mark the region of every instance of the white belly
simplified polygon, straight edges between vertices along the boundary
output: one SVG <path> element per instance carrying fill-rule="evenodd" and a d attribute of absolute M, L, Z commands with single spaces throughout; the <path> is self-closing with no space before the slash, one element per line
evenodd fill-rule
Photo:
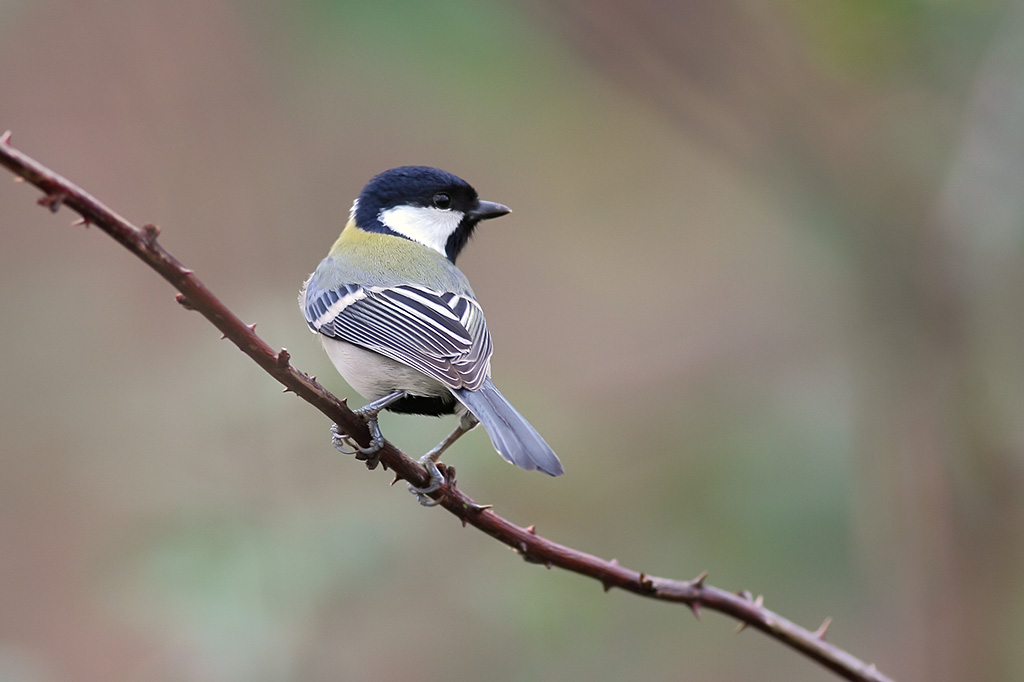
<path fill-rule="evenodd" d="M 404 390 L 413 395 L 430 397 L 451 395 L 449 391 L 444 385 L 420 372 L 394 360 L 352 344 L 325 336 L 321 336 L 323 346 L 328 356 L 338 371 L 350 386 L 366 399 L 372 401 L 398 390 Z"/>

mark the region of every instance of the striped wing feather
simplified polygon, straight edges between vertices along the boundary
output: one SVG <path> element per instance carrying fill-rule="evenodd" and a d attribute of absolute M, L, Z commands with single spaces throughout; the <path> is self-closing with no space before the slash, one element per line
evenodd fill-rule
<path fill-rule="evenodd" d="M 356 285 L 346 285 L 340 288 L 326 291 L 307 291 L 305 311 L 309 326 L 315 331 L 374 351 L 410 366 L 437 380 L 451 389 L 477 390 L 488 376 L 492 344 L 480 305 L 470 297 L 449 292 L 437 292 L 410 285 L 390 287 L 363 287 Z"/>

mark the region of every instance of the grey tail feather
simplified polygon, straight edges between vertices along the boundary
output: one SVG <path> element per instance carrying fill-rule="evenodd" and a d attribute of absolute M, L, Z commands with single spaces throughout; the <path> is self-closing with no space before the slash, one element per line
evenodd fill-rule
<path fill-rule="evenodd" d="M 563 474 L 563 467 L 554 452 L 538 433 L 502 395 L 489 378 L 476 390 L 461 389 L 453 391 L 456 398 L 469 409 L 485 427 L 496 450 L 506 460 L 525 470 L 537 469 L 552 476 Z"/>

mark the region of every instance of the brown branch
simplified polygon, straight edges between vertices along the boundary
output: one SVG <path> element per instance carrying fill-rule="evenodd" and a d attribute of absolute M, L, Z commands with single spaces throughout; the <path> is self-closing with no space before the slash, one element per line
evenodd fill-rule
<path fill-rule="evenodd" d="M 748 626 L 766 633 L 849 680 L 868 682 L 892 682 L 874 667 L 825 641 L 829 618 L 813 633 L 766 609 L 760 596 L 753 598 L 749 592 L 731 593 L 705 584 L 706 573 L 688 581 L 659 578 L 625 568 L 613 560 L 605 560 L 537 536 L 533 526 L 522 528 L 497 515 L 488 507 L 479 505 L 456 487 L 454 468 L 447 467 L 446 484 L 434 496 L 447 511 L 517 551 L 527 561 L 572 571 L 599 581 L 606 591 L 615 587 L 646 597 L 685 604 L 699 617 L 701 608 L 720 612 L 740 620 L 740 629 Z M 246 325 L 204 286 L 201 281 L 158 243 L 160 229 L 154 225 L 134 226 L 85 191 L 12 147 L 9 132 L 0 135 L 0 164 L 45 193 L 37 202 L 55 212 L 64 204 L 82 216 L 75 224 L 96 225 L 149 265 L 180 292 L 176 298 L 185 308 L 199 312 L 277 381 L 315 407 L 364 446 L 369 445 L 369 433 L 363 420 L 313 379 L 291 366 L 287 350 L 276 351 L 255 334 L 255 325 Z M 389 443 L 379 454 L 379 461 L 400 478 L 425 487 L 428 476 L 422 466 Z"/>

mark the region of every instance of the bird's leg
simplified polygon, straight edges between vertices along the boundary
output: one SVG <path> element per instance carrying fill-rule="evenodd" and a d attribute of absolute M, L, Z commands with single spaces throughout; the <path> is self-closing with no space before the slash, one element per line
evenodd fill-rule
<path fill-rule="evenodd" d="M 430 498 L 429 494 L 439 489 L 444 483 L 444 478 L 436 464 L 442 453 L 462 436 L 476 426 L 479 422 L 473 414 L 467 411 L 460 419 L 459 425 L 443 440 L 434 448 L 421 457 L 419 461 L 427 470 L 430 476 L 428 485 L 422 488 L 415 486 L 411 483 L 407 484 L 408 490 L 416 496 L 422 506 L 436 506 L 440 501 Z"/>
<path fill-rule="evenodd" d="M 362 416 L 370 432 L 371 440 L 369 447 L 364 448 L 352 442 L 348 435 L 339 433 L 338 424 L 331 425 L 332 441 L 336 449 L 345 454 L 355 454 L 344 448 L 349 446 L 359 453 L 368 457 L 376 453 L 383 447 L 384 441 L 377 419 L 379 412 L 397 401 L 407 397 L 406 391 L 397 390 L 353 411 L 357 415 Z"/>
<path fill-rule="evenodd" d="M 467 411 L 463 414 L 457 427 L 440 443 L 434 448 L 421 457 L 420 463 L 426 465 L 427 460 L 435 464 L 444 452 L 463 435 L 480 423 L 472 413 Z"/>

